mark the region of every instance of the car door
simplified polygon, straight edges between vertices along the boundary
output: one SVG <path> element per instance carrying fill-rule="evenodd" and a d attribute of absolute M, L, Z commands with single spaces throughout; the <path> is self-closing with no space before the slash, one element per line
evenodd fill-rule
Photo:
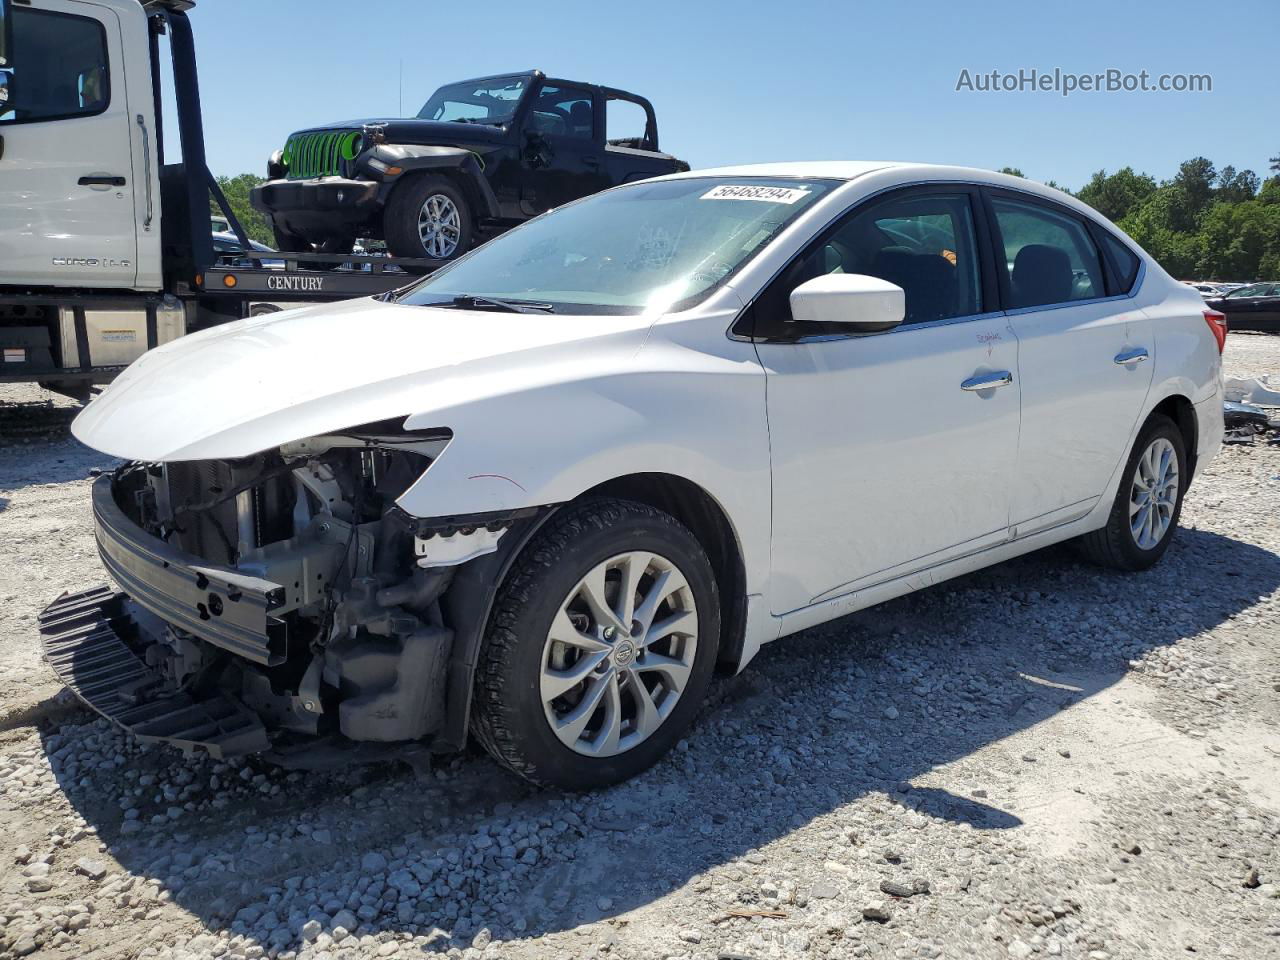
<path fill-rule="evenodd" d="M 985 225 L 976 214 L 976 192 L 967 187 L 923 186 L 897 191 L 863 202 L 792 262 L 752 304 L 749 314 L 759 357 L 765 371 L 773 489 L 771 607 L 779 615 L 914 572 L 1006 540 L 1010 483 L 1016 456 L 1019 414 L 1016 343 L 1003 318 L 989 309 L 994 296 L 994 269 L 984 257 Z M 892 332 L 869 336 L 804 336 L 790 319 L 788 293 L 811 276 L 838 271 L 878 276 L 904 288 L 907 320 Z"/>
<path fill-rule="evenodd" d="M 1129 296 L 1132 285 L 1142 282 L 1135 264 L 1128 285 L 1118 278 L 1118 269 L 1109 270 L 1084 216 L 1046 200 L 1013 191 L 991 189 L 986 191 L 1003 304 L 1019 343 L 1018 371 L 1021 382 L 1022 421 L 1011 504 L 1012 533 L 1016 538 L 1071 521 L 1087 513 L 1106 489 L 1113 472 L 1124 457 L 1150 385 L 1155 348 L 1151 321 Z M 1126 246 L 1112 234 L 1106 242 Z"/>
<path fill-rule="evenodd" d="M 130 115 L 125 93 L 121 30 L 117 14 L 106 7 L 69 0 L 33 0 L 30 5 L 9 4 L 13 44 L 9 99 L 0 108 L 0 282 L 118 287 L 131 287 L 135 282 L 137 249 Z"/>
<path fill-rule="evenodd" d="M 534 215 L 599 191 L 610 185 L 603 157 L 603 124 L 598 121 L 597 97 L 591 89 L 548 79 L 534 94 L 524 118 L 524 140 L 522 161 L 526 169 L 523 197 L 525 212 Z"/>

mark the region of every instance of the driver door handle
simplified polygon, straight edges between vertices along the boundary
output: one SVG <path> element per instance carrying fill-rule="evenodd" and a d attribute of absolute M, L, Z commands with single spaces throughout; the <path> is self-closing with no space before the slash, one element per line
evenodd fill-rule
<path fill-rule="evenodd" d="M 1009 385 L 1013 383 L 1013 374 L 1008 371 L 997 371 L 976 375 L 965 380 L 961 385 L 962 390 L 972 392 L 987 390 Z"/>
<path fill-rule="evenodd" d="M 1149 355 L 1146 349 L 1141 347 L 1124 351 L 1114 357 L 1114 364 L 1130 366 L 1146 361 Z"/>
<path fill-rule="evenodd" d="M 78 185 L 85 186 L 109 186 L 121 187 L 125 186 L 127 182 L 125 176 L 111 175 L 98 175 L 96 176 L 83 176 L 78 179 Z"/>

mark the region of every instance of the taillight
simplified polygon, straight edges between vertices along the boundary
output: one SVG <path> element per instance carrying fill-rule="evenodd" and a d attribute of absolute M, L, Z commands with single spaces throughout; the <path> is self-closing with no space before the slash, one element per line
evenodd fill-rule
<path fill-rule="evenodd" d="M 1228 329 L 1227 319 L 1226 315 L 1219 311 L 1205 309 L 1203 315 L 1205 320 L 1213 334 L 1220 354 L 1223 352 Z"/>

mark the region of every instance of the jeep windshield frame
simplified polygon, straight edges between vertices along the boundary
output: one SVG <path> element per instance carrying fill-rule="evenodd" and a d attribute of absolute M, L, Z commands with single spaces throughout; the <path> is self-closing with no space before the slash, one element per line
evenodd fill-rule
<path fill-rule="evenodd" d="M 494 239 L 388 299 L 404 305 L 449 306 L 470 299 L 542 305 L 544 313 L 623 315 L 687 310 L 708 297 L 761 252 L 802 213 L 843 182 L 839 179 L 716 175 L 644 180 L 592 195 L 538 216 Z"/>
<path fill-rule="evenodd" d="M 512 122 L 535 79 L 533 74 L 513 74 L 474 79 L 444 85 L 433 93 L 416 115 L 418 119 L 501 126 Z"/>

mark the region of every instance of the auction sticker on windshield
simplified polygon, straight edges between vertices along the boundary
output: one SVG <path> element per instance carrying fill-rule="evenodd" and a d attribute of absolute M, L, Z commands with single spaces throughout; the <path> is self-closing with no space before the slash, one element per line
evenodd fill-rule
<path fill-rule="evenodd" d="M 701 199 L 721 199 L 752 200 L 786 204 L 792 204 L 809 196 L 809 190 L 803 189 L 756 185 L 738 185 L 726 184 L 715 187 L 702 195 Z"/>

